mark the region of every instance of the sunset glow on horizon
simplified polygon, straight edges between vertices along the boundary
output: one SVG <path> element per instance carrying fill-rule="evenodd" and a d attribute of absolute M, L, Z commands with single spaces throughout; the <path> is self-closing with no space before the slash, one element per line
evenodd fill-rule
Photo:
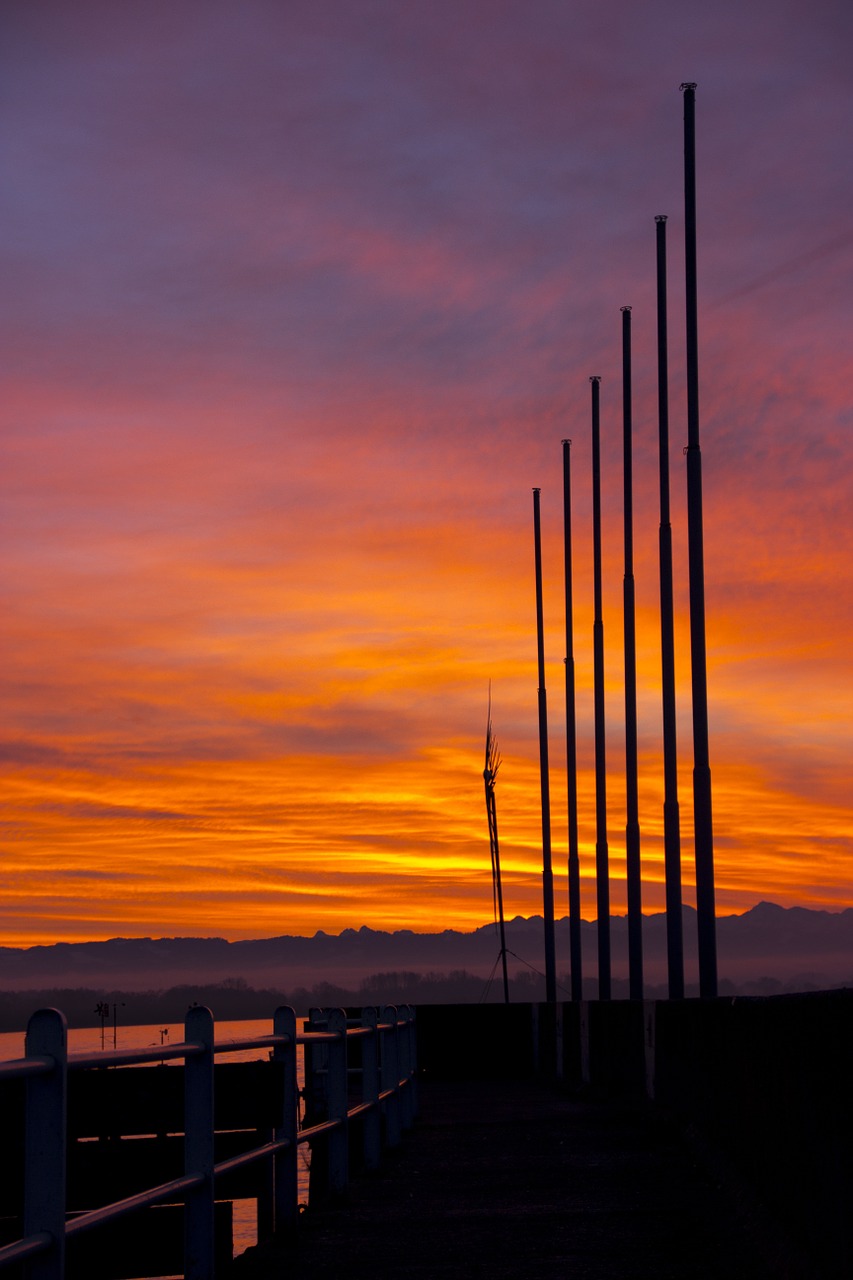
<path fill-rule="evenodd" d="M 744 911 L 761 900 L 835 910 L 853 905 L 851 486 L 851 175 L 838 156 L 853 115 L 850 6 L 653 0 L 648 5 L 465 0 L 398 7 L 383 0 L 149 4 L 141 8 L 12 0 L 4 19 L 2 397 L 4 804 L 0 947 L 134 936 L 217 935 L 233 939 L 358 928 L 473 929 L 493 918 L 482 770 L 488 694 L 502 756 L 496 799 L 507 916 L 542 914 L 532 493 L 541 486 L 556 913 L 567 915 L 562 440 L 571 437 L 582 914 L 595 918 L 590 374 L 601 374 L 609 836 L 612 910 L 625 913 L 621 305 L 633 307 L 635 539 L 643 910 L 664 910 L 654 215 L 668 214 L 671 474 L 684 901 L 693 904 L 690 684 L 685 472 L 682 132 L 681 80 L 697 80 L 700 373 L 710 720 L 718 914 Z"/>

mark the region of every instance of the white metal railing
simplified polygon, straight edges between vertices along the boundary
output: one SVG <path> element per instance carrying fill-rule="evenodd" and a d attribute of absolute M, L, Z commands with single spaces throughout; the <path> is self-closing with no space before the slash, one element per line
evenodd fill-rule
<path fill-rule="evenodd" d="M 28 1022 L 25 1058 L 0 1063 L 0 1080 L 25 1080 L 22 1238 L 0 1249 L 0 1270 L 12 1263 L 26 1263 L 27 1280 L 64 1280 L 66 1241 L 145 1207 L 165 1203 L 184 1203 L 184 1274 L 187 1280 L 211 1280 L 214 1275 L 214 1210 L 216 1178 L 264 1160 L 271 1171 L 269 1202 L 258 1219 L 268 1226 L 264 1237 L 283 1234 L 295 1226 L 299 1213 L 297 1158 L 299 1144 L 312 1144 L 312 1158 L 325 1147 L 325 1185 L 317 1181 L 318 1192 L 340 1197 L 348 1184 L 350 1121 L 360 1121 L 363 1161 L 367 1168 L 377 1167 L 382 1145 L 395 1146 L 416 1111 L 416 1054 L 414 1010 L 389 1006 L 381 1011 L 368 1008 L 349 1025 L 342 1009 L 312 1010 L 306 1031 L 298 1032 L 293 1009 L 276 1009 L 271 1035 L 215 1044 L 213 1016 L 206 1007 L 192 1007 L 185 1018 L 185 1041 L 167 1046 L 68 1054 L 66 1017 L 56 1009 L 40 1009 Z M 184 1175 L 68 1219 L 66 1193 L 68 1073 L 180 1059 L 184 1061 Z M 282 1064 L 282 1092 L 270 1139 L 226 1160 L 214 1161 L 214 1055 L 268 1047 L 272 1061 Z M 305 1057 L 306 1123 L 300 1125 L 297 1049 L 301 1044 Z M 356 1074 L 360 1082 L 357 1100 L 350 1099 L 349 1084 Z M 356 1045 L 360 1051 L 360 1065 L 349 1065 Z"/>

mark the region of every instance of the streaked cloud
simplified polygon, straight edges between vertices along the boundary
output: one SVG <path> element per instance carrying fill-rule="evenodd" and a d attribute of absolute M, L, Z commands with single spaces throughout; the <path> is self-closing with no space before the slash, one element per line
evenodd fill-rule
<path fill-rule="evenodd" d="M 614 907 L 624 908 L 620 305 L 634 307 L 636 542 L 644 848 L 649 909 L 663 906 L 653 216 L 670 214 L 671 451 L 684 868 L 690 894 L 690 735 L 684 445 L 680 80 L 699 81 L 700 324 L 710 695 L 719 906 L 738 911 L 761 899 L 829 906 L 850 902 L 850 537 L 850 179 L 837 154 L 853 106 L 848 60 L 853 12 L 841 5 L 675 3 L 451 5 L 216 3 L 155 3 L 133 12 L 89 0 L 76 5 L 11 3 L 1 57 L 4 86 L 3 395 L 5 822 L 2 898 L 9 944 L 156 932 L 242 937 L 354 926 L 475 926 L 492 912 L 480 769 L 488 681 L 504 760 L 497 800 L 510 914 L 541 911 L 531 487 L 542 486 L 557 908 L 565 913 L 561 439 L 572 437 L 581 832 L 585 911 L 594 915 L 589 374 L 601 374 L 609 787 Z"/>

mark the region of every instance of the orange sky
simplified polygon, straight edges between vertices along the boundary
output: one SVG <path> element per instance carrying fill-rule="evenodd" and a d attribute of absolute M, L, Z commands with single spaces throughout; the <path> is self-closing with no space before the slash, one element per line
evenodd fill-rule
<path fill-rule="evenodd" d="M 332 5 L 212 4 L 200 30 L 188 4 L 131 13 L 98 3 L 32 5 L 12 0 L 0 59 L 8 98 L 0 122 L 7 161 L 2 330 L 4 814 L 0 946 L 139 935 L 265 936 L 349 927 L 471 928 L 492 918 L 481 769 L 489 684 L 503 762 L 496 792 L 508 913 L 542 912 L 531 487 L 542 486 L 556 913 L 566 915 L 561 438 L 572 442 L 580 822 L 584 915 L 595 917 L 589 374 L 601 374 L 610 847 L 613 909 L 624 912 L 620 305 L 633 306 L 635 519 L 644 909 L 663 909 L 653 216 L 669 213 L 672 484 L 685 898 L 692 902 L 690 690 L 687 618 L 680 80 L 699 81 L 700 358 L 711 732 L 718 909 L 728 914 L 763 900 L 839 909 L 853 902 L 849 768 L 851 707 L 850 178 L 837 153 L 851 116 L 849 7 L 694 2 L 612 6 L 528 4 Z"/>

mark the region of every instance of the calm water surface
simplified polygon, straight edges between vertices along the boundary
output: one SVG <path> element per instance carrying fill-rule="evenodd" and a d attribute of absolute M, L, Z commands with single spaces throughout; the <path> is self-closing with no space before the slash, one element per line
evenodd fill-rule
<path fill-rule="evenodd" d="M 102 1048 L 108 1051 L 116 1047 L 120 1049 L 141 1048 L 164 1043 L 180 1043 L 184 1038 L 184 1023 L 117 1026 L 115 1030 L 109 1022 L 102 1033 L 99 1027 L 69 1029 L 69 1052 L 92 1052 Z M 273 1029 L 271 1017 L 267 1019 L 251 1020 L 219 1021 L 215 1022 L 215 1040 L 217 1045 L 255 1036 L 271 1034 Z M 0 1033 L 0 1060 L 18 1058 L 24 1055 L 25 1032 Z M 266 1049 L 231 1052 L 222 1060 L 241 1061 L 264 1059 L 268 1053 Z"/>

